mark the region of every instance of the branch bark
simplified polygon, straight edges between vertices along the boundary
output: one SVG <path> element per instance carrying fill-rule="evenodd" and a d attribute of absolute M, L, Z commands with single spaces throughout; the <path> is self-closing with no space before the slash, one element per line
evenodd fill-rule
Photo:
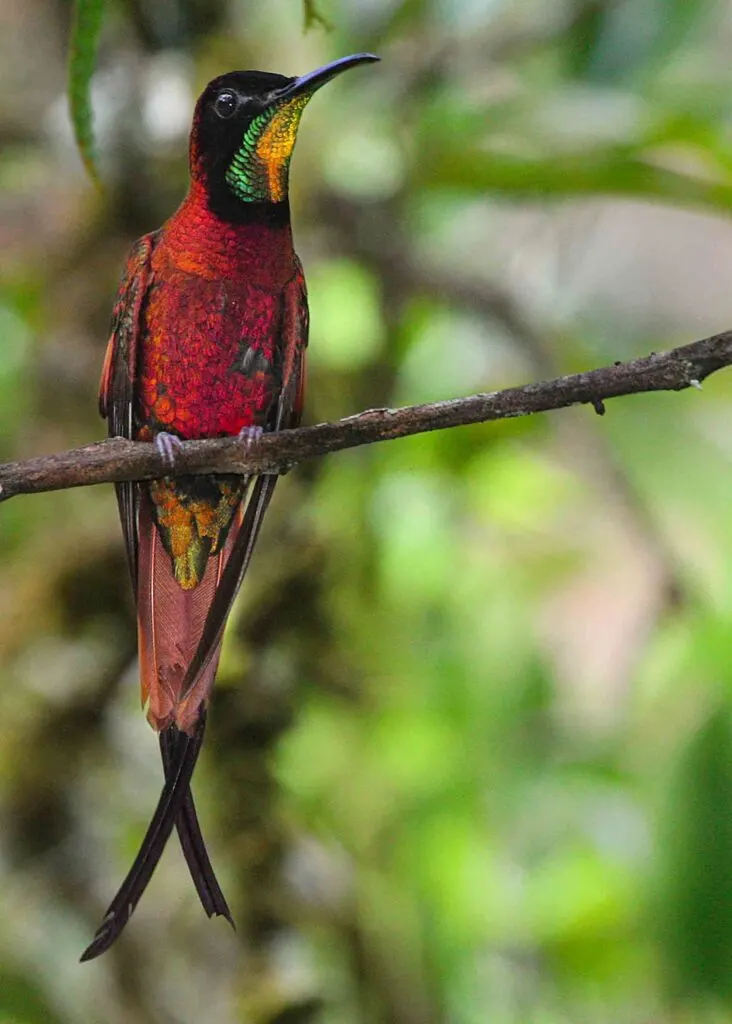
<path fill-rule="evenodd" d="M 202 474 L 215 472 L 241 474 L 256 472 L 283 473 L 306 459 L 349 448 L 429 431 L 545 412 L 579 404 L 590 404 L 601 414 L 606 400 L 626 395 L 662 391 L 677 391 L 699 385 L 707 376 L 732 364 L 732 330 L 671 350 L 611 366 L 499 391 L 429 404 L 393 409 L 373 409 L 339 421 L 265 435 L 249 447 L 237 438 L 220 438 L 186 442 L 177 456 L 173 474 L 151 444 L 114 438 L 57 454 L 0 465 L 0 502 L 16 495 L 103 483 L 156 478 L 165 475 Z"/>

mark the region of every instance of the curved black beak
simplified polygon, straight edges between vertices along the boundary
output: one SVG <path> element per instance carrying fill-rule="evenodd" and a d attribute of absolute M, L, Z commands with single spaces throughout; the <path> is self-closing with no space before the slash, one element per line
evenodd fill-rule
<path fill-rule="evenodd" d="M 345 71 L 362 64 L 378 62 L 381 58 L 369 53 L 362 53 L 340 58 L 303 76 L 297 78 L 287 85 L 273 93 L 271 98 L 278 101 L 289 99 L 302 94 L 311 94 L 332 79 Z"/>

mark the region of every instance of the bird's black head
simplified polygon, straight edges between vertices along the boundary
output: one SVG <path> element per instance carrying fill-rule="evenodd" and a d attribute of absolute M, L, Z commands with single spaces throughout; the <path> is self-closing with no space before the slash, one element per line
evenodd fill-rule
<path fill-rule="evenodd" d="M 341 59 L 302 77 L 290 78 L 277 74 L 255 71 L 230 72 L 211 81 L 198 100 L 194 117 L 190 142 L 191 173 L 194 180 L 202 181 L 212 199 L 218 199 L 217 205 L 235 200 L 245 203 L 277 203 L 287 199 L 288 171 L 302 112 L 316 90 L 343 71 L 360 64 L 379 60 L 371 54 L 359 54 Z"/>

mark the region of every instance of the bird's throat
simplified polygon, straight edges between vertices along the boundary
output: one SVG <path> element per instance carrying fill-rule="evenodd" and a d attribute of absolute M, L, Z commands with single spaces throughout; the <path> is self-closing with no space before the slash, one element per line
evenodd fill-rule
<path fill-rule="evenodd" d="M 183 270 L 209 279 L 233 277 L 272 287 L 282 286 L 293 276 L 295 259 L 290 221 L 289 203 L 285 200 L 279 203 L 242 203 L 229 192 L 225 198 L 220 194 L 212 194 L 201 182 L 194 182 L 187 197 L 167 224 L 164 234 L 165 256 Z"/>
<path fill-rule="evenodd" d="M 261 202 L 279 203 L 287 199 L 289 167 L 297 136 L 301 116 L 310 98 L 309 94 L 302 94 L 273 110 L 266 111 L 252 121 L 225 175 L 225 181 L 236 197 L 244 203 Z"/>

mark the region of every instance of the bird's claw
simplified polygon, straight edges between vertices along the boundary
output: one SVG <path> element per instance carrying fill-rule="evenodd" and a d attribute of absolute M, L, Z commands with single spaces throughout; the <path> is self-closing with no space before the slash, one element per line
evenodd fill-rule
<path fill-rule="evenodd" d="M 238 438 L 244 441 L 247 448 L 250 448 L 252 444 L 260 440 L 264 432 L 264 428 L 261 426 L 245 426 L 239 432 Z"/>
<path fill-rule="evenodd" d="M 154 439 L 155 448 L 164 461 L 170 468 L 174 467 L 177 453 L 182 449 L 183 443 L 177 435 L 166 432 L 159 432 Z"/>

